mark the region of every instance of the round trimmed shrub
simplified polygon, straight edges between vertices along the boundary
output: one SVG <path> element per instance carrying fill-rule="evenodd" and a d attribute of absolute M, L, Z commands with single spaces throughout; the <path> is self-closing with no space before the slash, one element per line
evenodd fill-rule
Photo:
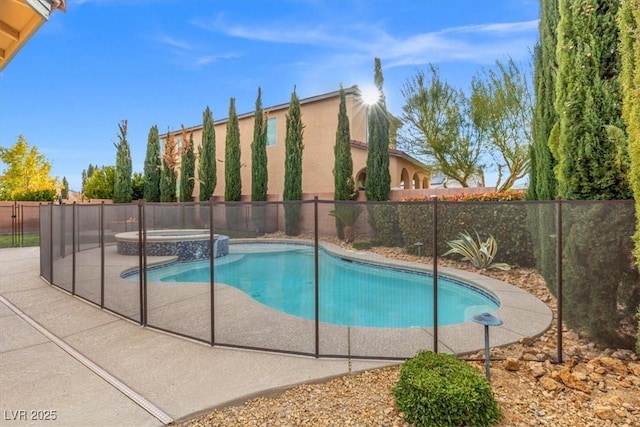
<path fill-rule="evenodd" d="M 478 369 L 452 355 L 434 353 L 430 351 L 423 351 L 401 364 L 399 380 L 393 390 L 397 408 L 404 414 L 404 420 L 418 427 L 423 426 L 488 426 L 500 419 L 500 413 L 489 383 Z"/>

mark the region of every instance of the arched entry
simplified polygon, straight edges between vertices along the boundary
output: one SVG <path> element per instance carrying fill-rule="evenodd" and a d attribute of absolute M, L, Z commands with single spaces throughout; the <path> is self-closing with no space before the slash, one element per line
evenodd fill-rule
<path fill-rule="evenodd" d="M 366 168 L 362 168 L 356 175 L 356 189 L 360 190 L 364 190 L 365 189 L 366 175 Z"/>
<path fill-rule="evenodd" d="M 410 189 L 411 187 L 411 183 L 409 178 L 409 174 L 406 168 L 403 168 L 401 172 L 401 178 L 400 187 L 404 189 Z"/>
<path fill-rule="evenodd" d="M 413 177 L 413 183 L 412 187 L 413 189 L 417 189 L 421 188 L 420 183 L 420 178 L 418 173 L 415 173 Z"/>

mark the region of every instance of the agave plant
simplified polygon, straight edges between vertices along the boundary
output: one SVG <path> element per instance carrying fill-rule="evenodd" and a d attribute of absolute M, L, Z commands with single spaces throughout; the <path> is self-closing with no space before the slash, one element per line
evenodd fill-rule
<path fill-rule="evenodd" d="M 467 231 L 459 233 L 459 239 L 446 242 L 452 248 L 442 255 L 445 256 L 451 254 L 458 254 L 462 256 L 463 260 L 467 260 L 472 263 L 475 267 L 482 269 L 491 269 L 510 270 L 510 265 L 506 263 L 495 263 L 493 262 L 497 249 L 497 243 L 494 237 L 490 235 L 486 241 L 482 241 L 476 230 L 476 241 Z"/>
<path fill-rule="evenodd" d="M 344 240 L 348 243 L 354 241 L 355 237 L 355 230 L 354 225 L 361 213 L 362 209 L 362 205 L 343 205 L 335 207 L 337 208 L 329 212 L 330 215 L 335 217 L 343 224 L 344 228 Z"/>

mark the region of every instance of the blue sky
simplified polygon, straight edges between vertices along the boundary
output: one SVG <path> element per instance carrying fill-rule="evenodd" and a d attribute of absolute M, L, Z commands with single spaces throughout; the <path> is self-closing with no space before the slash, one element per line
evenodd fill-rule
<path fill-rule="evenodd" d="M 294 86 L 300 99 L 357 84 L 363 86 L 372 83 L 374 57 L 381 58 L 389 111 L 400 116 L 403 101 L 401 90 L 403 83 L 431 63 L 439 66 L 441 78 L 465 90 L 476 72 L 510 56 L 516 61 L 529 62 L 537 36 L 538 0 L 255 0 L 68 0 L 66 13 L 57 11 L 0 74 L 0 146 L 12 146 L 20 133 L 52 163 L 52 176 L 66 177 L 72 190 L 80 190 L 82 170 L 91 164 L 114 165 L 119 122 L 126 118 L 134 172 L 142 172 L 149 128 L 156 124 L 161 131 L 200 124 L 205 106 L 211 107 L 215 120 L 227 117 L 229 99 L 234 96 L 239 114 L 253 111 L 258 87 L 262 87 L 264 107 L 288 102 Z"/>

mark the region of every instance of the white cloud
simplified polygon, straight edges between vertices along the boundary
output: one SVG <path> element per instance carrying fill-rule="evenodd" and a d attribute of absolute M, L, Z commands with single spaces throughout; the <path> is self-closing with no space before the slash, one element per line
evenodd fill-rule
<path fill-rule="evenodd" d="M 179 40 L 167 35 L 159 35 L 155 40 L 159 42 L 181 50 L 193 50 L 193 47 L 187 42 Z"/>
<path fill-rule="evenodd" d="M 330 27 L 323 25 L 307 25 L 299 23 L 293 24 L 280 22 L 265 26 L 230 24 L 222 14 L 209 22 L 199 21 L 191 22 L 198 27 L 232 37 L 281 44 L 301 44 L 328 49 L 333 58 L 343 60 L 348 56 L 353 60 L 360 57 L 370 60 L 374 55 L 387 60 L 387 66 L 415 65 L 443 61 L 469 61 L 479 63 L 489 63 L 506 54 L 520 60 L 528 55 L 537 34 L 538 20 L 501 23 L 493 23 L 445 28 L 437 31 L 420 33 L 400 38 L 375 25 L 353 23 L 343 27 Z"/>

